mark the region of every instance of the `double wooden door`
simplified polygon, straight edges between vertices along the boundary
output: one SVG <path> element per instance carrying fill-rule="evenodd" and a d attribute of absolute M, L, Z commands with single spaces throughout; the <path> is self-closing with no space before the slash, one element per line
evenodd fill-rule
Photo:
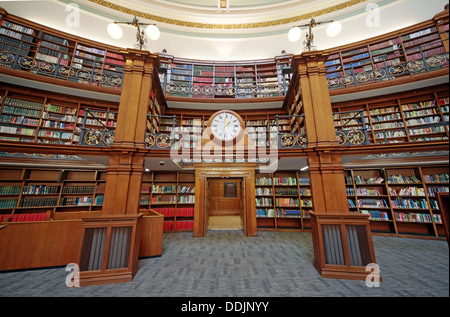
<path fill-rule="evenodd" d="M 242 189 L 241 191 L 242 182 L 242 178 L 208 178 L 208 191 L 207 195 L 208 199 L 208 212 L 209 216 L 241 216 L 242 210 Z"/>

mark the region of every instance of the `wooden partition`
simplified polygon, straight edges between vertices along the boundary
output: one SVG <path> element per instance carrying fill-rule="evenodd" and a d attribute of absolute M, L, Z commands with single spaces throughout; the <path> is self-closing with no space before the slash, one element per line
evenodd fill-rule
<path fill-rule="evenodd" d="M 61 266 L 65 266 L 70 263 L 77 263 L 80 250 L 81 232 L 81 219 L 74 219 L 72 220 L 59 220 L 36 222 L 20 222 L 2 223 L 0 231 L 0 249 L 2 252 L 0 259 L 0 271 L 50 267 Z M 139 257 L 161 256 L 162 252 L 162 238 L 163 234 L 162 229 L 163 216 L 154 212 L 145 212 L 141 224 L 141 232 L 139 252 Z"/>

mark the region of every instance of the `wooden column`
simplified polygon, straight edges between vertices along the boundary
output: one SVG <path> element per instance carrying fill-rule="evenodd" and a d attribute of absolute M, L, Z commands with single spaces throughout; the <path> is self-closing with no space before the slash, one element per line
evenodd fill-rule
<path fill-rule="evenodd" d="M 139 213 L 141 184 L 144 171 L 145 144 L 144 142 L 150 93 L 154 76 L 156 58 L 148 52 L 129 49 L 123 52 L 126 60 L 117 124 L 114 143 L 110 146 L 109 164 L 106 181 L 104 201 L 101 216 L 85 218 L 82 226 L 83 236 L 79 261 L 81 286 L 88 285 L 126 282 L 132 280 L 138 270 L 138 258 L 140 234 L 140 221 L 143 214 Z"/>
<path fill-rule="evenodd" d="M 323 277 L 353 279 L 365 279 L 370 271 L 366 271 L 366 266 L 375 261 L 368 216 L 349 212 L 345 184 L 344 170 L 341 159 L 339 145 L 336 137 L 332 113 L 331 103 L 327 84 L 325 63 L 327 56 L 321 51 L 310 51 L 294 57 L 293 66 L 297 68 L 305 118 L 305 127 L 308 139 L 308 161 L 314 210 L 311 214 L 311 218 L 314 253 L 314 266 Z"/>
<path fill-rule="evenodd" d="M 139 212 L 140 189 L 144 167 L 144 142 L 150 92 L 155 69 L 156 58 L 148 52 L 137 50 L 128 49 L 124 54 L 126 58 L 126 65 L 124 69 L 124 78 L 114 143 L 111 147 L 111 151 L 104 198 L 103 213 L 114 214 L 135 214 Z"/>

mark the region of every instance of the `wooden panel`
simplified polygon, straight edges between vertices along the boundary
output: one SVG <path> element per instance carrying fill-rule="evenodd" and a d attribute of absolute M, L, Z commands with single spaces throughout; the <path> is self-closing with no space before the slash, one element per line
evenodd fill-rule
<path fill-rule="evenodd" d="M 241 183 L 239 179 L 209 179 L 208 183 L 209 197 L 209 216 L 232 215 L 241 215 Z M 236 184 L 236 197 L 226 197 L 225 189 L 226 183 L 232 183 Z"/>
<path fill-rule="evenodd" d="M 145 214 L 141 222 L 140 240 L 139 251 L 139 257 L 161 256 L 162 252 L 163 228 L 164 215 L 151 211 L 148 215 Z"/>
<path fill-rule="evenodd" d="M 3 255 L 0 258 L 0 270 L 9 270 L 44 267 L 59 266 L 64 266 L 70 263 L 76 263 L 78 260 L 81 235 L 81 220 L 75 220 L 73 221 L 55 221 L 15 223 L 8 223 L 8 225 L 0 230 L 0 249 Z"/>

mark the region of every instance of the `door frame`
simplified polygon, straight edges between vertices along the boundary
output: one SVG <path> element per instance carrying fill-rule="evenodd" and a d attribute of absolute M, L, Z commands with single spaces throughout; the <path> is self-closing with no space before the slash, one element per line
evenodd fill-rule
<path fill-rule="evenodd" d="M 195 199 L 194 222 L 194 237 L 204 237 L 207 231 L 207 224 L 206 213 L 208 202 L 207 186 L 208 178 L 217 178 L 221 177 L 238 178 L 242 179 L 243 194 L 241 198 L 244 215 L 244 234 L 247 236 L 257 236 L 256 223 L 255 181 L 255 170 L 256 164 L 252 163 L 233 164 L 221 163 L 199 163 L 194 165 L 195 169 Z"/>

